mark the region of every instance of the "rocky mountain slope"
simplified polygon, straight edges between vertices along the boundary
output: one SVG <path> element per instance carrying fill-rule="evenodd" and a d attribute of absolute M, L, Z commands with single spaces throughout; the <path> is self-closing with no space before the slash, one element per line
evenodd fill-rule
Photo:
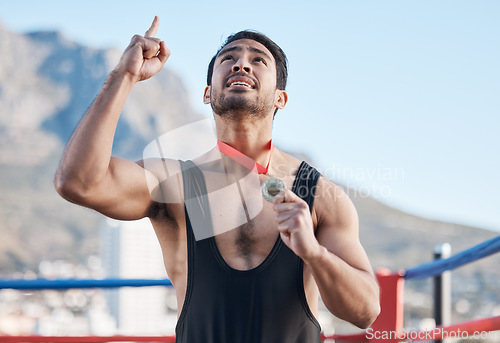
<path fill-rule="evenodd" d="M 52 179 L 64 146 L 79 121 L 98 93 L 112 67 L 118 62 L 121 52 L 116 50 L 101 50 L 86 48 L 67 39 L 58 32 L 38 32 L 21 35 L 9 32 L 0 26 L 0 125 L 0 230 L 3 236 L 0 242 L 0 273 L 4 275 L 17 270 L 36 268 L 36 263 L 42 258 L 77 258 L 97 250 L 97 224 L 102 217 L 93 212 L 70 204 L 60 198 L 54 190 Z M 128 99 L 118 126 L 113 149 L 116 155 L 135 160 L 142 157 L 142 150 L 147 143 L 162 133 L 203 118 L 193 110 L 188 101 L 188 94 L 178 76 L 167 68 L 150 80 L 137 85 Z"/>

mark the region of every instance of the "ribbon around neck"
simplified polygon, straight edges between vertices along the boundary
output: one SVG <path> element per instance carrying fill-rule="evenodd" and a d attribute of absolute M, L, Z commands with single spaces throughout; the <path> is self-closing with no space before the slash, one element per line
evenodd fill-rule
<path fill-rule="evenodd" d="M 274 148 L 274 146 L 271 139 L 269 143 L 269 149 L 270 153 L 268 162 L 266 168 L 251 158 L 244 154 L 238 150 L 223 142 L 219 140 L 217 140 L 216 148 L 222 153 L 230 158 L 239 164 L 252 171 L 258 174 L 268 174 L 268 171 Z"/>

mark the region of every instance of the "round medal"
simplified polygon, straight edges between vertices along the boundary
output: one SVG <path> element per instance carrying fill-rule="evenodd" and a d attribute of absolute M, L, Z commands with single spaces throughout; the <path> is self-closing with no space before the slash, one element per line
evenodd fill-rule
<path fill-rule="evenodd" d="M 272 177 L 264 181 L 262 185 L 261 186 L 261 191 L 263 196 L 267 201 L 272 202 L 274 198 L 278 193 L 286 188 L 284 182 L 280 179 Z"/>

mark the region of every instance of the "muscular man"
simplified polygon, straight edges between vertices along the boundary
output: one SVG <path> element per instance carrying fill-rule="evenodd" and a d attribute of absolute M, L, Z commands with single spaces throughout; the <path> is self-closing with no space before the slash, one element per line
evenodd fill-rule
<path fill-rule="evenodd" d="M 379 290 L 366 255 L 359 241 L 357 212 L 347 196 L 334 184 L 320 176 L 315 169 L 275 148 L 272 143 L 272 125 L 276 111 L 285 107 L 287 100 L 285 89 L 287 73 L 286 58 L 282 50 L 266 36 L 253 32 L 243 31 L 229 37 L 210 63 L 204 102 L 212 105 L 218 142 L 216 147 L 193 161 L 159 159 L 134 163 L 110 155 L 117 122 L 127 97 L 135 83 L 150 78 L 162 68 L 170 54 L 164 42 L 155 37 L 160 21 L 156 18 L 144 36 L 134 36 L 117 66 L 110 74 L 101 92 L 82 120 L 68 144 L 55 177 L 56 190 L 67 200 L 96 210 L 107 216 L 122 220 L 150 218 L 162 249 L 166 270 L 176 290 L 179 319 L 176 329 L 177 341 L 193 343 L 258 342 L 320 342 L 320 329 L 317 319 L 319 294 L 331 313 L 361 328 L 369 327 L 379 313 Z M 263 200 L 258 186 L 271 176 L 282 179 L 287 187 L 270 202 Z"/>

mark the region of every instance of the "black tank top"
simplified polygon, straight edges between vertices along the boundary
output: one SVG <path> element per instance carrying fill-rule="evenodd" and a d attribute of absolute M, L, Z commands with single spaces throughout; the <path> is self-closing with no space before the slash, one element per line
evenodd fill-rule
<path fill-rule="evenodd" d="M 262 263 L 254 269 L 243 271 L 231 268 L 224 260 L 219 251 L 214 237 L 196 241 L 193 232 L 187 209 L 185 209 L 187 233 L 188 271 L 187 287 L 183 308 L 176 327 L 176 343 L 320 343 L 320 326 L 310 310 L 305 295 L 303 277 L 303 261 L 284 244 L 279 235 L 270 253 Z M 197 199 L 200 213 L 206 213 L 205 223 L 211 223 L 205 180 L 201 171 L 191 161 L 181 162 L 185 199 Z M 320 175 L 317 170 L 302 161 L 293 184 L 292 191 L 308 203 L 310 210 L 313 206 L 315 186 Z"/>

